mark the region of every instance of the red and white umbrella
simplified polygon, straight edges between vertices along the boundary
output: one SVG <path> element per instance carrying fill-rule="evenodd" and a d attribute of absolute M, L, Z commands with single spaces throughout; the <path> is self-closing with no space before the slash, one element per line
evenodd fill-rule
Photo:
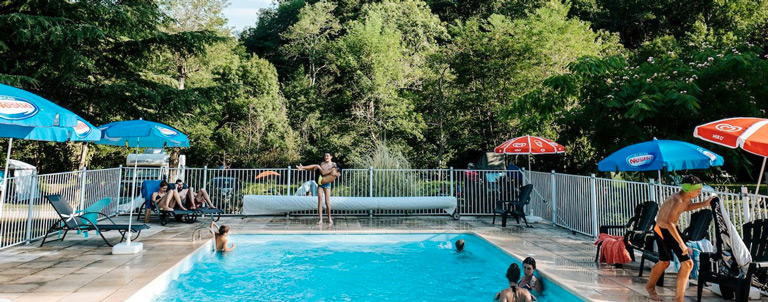
<path fill-rule="evenodd" d="M 755 193 L 757 195 L 768 156 L 768 119 L 749 117 L 738 117 L 719 120 L 695 127 L 694 137 L 710 142 L 731 148 L 741 148 L 746 151 L 763 157 L 763 162 Z"/>
<path fill-rule="evenodd" d="M 527 136 L 516 137 L 505 142 L 495 148 L 494 152 L 499 154 L 518 155 L 529 155 L 529 163 L 528 167 L 530 172 L 530 155 L 547 154 L 556 154 L 565 152 L 565 148 L 561 145 L 551 140 L 540 137 L 527 135 Z"/>

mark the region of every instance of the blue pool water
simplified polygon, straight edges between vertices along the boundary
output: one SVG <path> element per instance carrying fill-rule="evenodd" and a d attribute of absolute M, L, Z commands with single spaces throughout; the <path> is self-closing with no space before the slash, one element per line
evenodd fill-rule
<path fill-rule="evenodd" d="M 512 262 L 522 263 L 481 238 L 468 234 L 396 234 L 366 235 L 351 234 L 347 235 L 232 235 L 230 241 L 238 245 L 234 251 L 227 254 L 201 250 L 191 256 L 190 269 L 171 281 L 166 290 L 154 298 L 157 301 L 492 301 L 494 294 L 509 285 L 505 277 L 506 270 Z M 582 301 L 572 294 L 544 279 L 544 292 L 538 301 Z M 466 241 L 465 252 L 456 252 L 452 245 L 458 238 Z"/>

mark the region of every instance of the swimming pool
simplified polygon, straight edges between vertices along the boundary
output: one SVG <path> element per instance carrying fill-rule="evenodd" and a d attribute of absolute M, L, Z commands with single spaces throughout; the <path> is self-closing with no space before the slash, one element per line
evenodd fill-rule
<path fill-rule="evenodd" d="M 471 234 L 359 234 L 323 235 L 231 235 L 230 241 L 238 245 L 234 251 L 226 254 L 210 252 L 210 247 L 198 250 L 177 266 L 174 271 L 138 293 L 130 300 L 169 301 L 385 301 L 492 301 L 494 294 L 508 285 L 505 275 L 507 267 L 514 261 L 522 267 L 520 260 L 510 256 L 483 239 Z M 572 294 L 544 279 L 544 293 L 538 301 L 583 301 Z M 466 243 L 465 252 L 457 252 L 451 243 L 463 238 Z"/>

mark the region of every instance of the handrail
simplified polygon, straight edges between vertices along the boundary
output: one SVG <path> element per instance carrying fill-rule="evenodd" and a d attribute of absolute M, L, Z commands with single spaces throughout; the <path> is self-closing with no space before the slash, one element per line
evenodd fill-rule
<path fill-rule="evenodd" d="M 213 239 L 215 239 L 215 234 L 214 230 L 209 227 L 202 226 L 195 229 L 192 234 L 193 244 L 197 241 L 195 240 L 201 240 L 202 238 L 202 230 L 208 230 L 211 234 Z M 212 244 L 212 250 L 215 251 L 215 244 L 216 243 Z"/>

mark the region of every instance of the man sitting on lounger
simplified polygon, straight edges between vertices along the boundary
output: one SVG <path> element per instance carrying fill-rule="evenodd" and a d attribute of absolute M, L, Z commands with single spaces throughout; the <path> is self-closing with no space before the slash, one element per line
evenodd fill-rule
<path fill-rule="evenodd" d="M 211 201 L 209 196 L 206 190 L 202 188 L 197 192 L 194 191 L 194 188 L 190 187 L 184 188 L 184 184 L 182 180 L 178 179 L 175 184 L 176 190 L 183 204 L 184 204 L 191 210 L 196 210 L 198 207 L 202 207 L 205 202 L 210 209 L 214 209 L 216 208 Z"/>

